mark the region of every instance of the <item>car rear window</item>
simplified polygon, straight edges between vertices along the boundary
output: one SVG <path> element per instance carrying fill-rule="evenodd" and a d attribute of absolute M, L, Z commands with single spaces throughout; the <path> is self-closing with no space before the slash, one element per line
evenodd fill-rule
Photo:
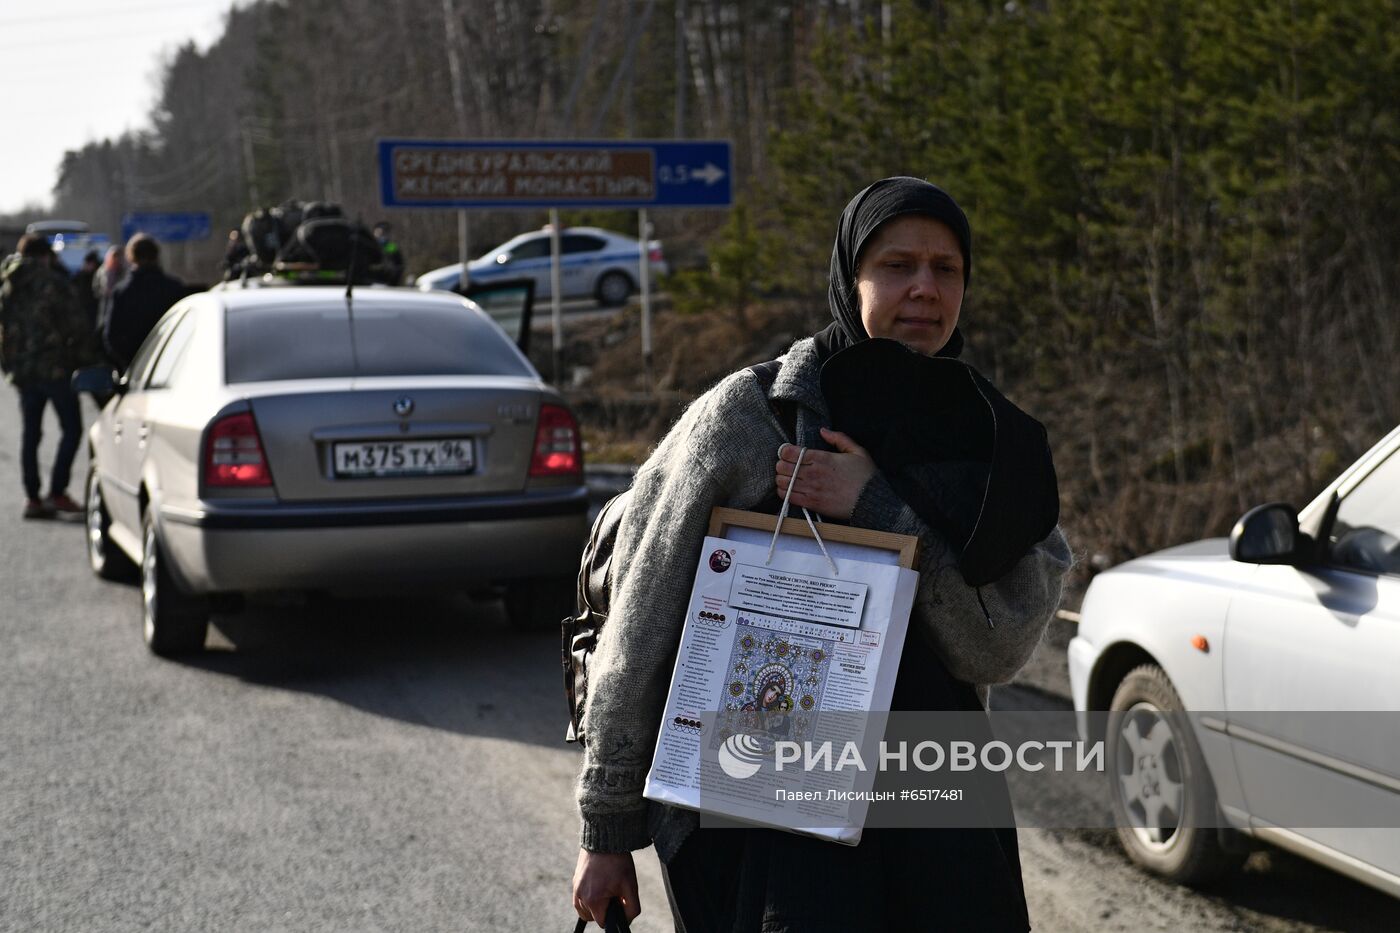
<path fill-rule="evenodd" d="M 375 303 L 356 303 L 353 309 L 353 343 L 350 314 L 344 305 L 261 306 L 232 309 L 226 315 L 226 378 L 228 383 L 368 376 L 461 375 L 535 376 L 516 349 L 493 322 L 456 305 L 397 306 Z"/>

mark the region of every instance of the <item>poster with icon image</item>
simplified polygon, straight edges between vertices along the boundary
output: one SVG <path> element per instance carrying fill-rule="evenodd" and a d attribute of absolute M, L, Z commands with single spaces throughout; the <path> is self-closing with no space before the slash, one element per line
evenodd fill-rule
<path fill-rule="evenodd" d="M 643 794 L 649 799 L 696 810 L 705 815 L 799 832 L 853 845 L 858 843 L 866 806 L 858 799 L 824 800 L 827 789 L 858 791 L 873 783 L 874 773 L 812 771 L 780 767 L 778 752 L 805 743 L 837 739 L 872 748 L 883 736 L 870 734 L 868 713 L 888 710 L 918 579 L 916 538 L 825 523 L 818 526 L 820 545 L 804 521 L 789 518 L 772 547 L 777 516 L 716 508 L 702 548 L 657 744 Z"/>

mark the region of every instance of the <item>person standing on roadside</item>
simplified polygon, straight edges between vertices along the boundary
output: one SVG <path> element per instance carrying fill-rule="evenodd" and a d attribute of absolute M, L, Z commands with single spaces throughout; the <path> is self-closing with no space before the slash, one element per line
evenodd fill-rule
<path fill-rule="evenodd" d="M 83 430 L 78 398 L 69 384 L 73 371 L 83 362 L 81 356 L 90 334 L 67 276 L 56 268 L 52 248 L 42 235 L 26 234 L 20 241 L 18 254 L 7 259 L 0 269 L 0 367 L 19 393 L 22 416 L 21 467 L 26 496 L 22 517 L 28 519 L 81 514 L 83 510 L 66 492 Z M 52 402 L 63 432 L 52 468 L 49 497 L 41 500 L 38 455 L 44 409 Z"/>
<path fill-rule="evenodd" d="M 97 304 L 96 328 L 100 342 L 106 321 L 110 315 L 112 298 L 118 286 L 124 281 L 128 271 L 124 260 L 122 248 L 118 246 L 111 246 L 107 250 L 100 267 L 94 275 L 92 285 Z"/>
<path fill-rule="evenodd" d="M 391 236 L 392 231 L 390 223 L 380 221 L 373 229 L 373 234 L 380 247 L 383 256 L 384 276 L 384 284 L 397 285 L 402 284 L 405 268 L 405 261 L 402 251 L 396 241 Z"/>
<path fill-rule="evenodd" d="M 694 401 L 638 471 L 614 543 L 609 613 L 591 662 L 583 728 L 587 738 L 577 788 L 582 831 L 571 899 L 580 920 L 603 923 L 614 899 L 630 921 L 640 911 L 633 851 L 654 845 L 676 928 L 691 933 L 827 933 L 944 930 L 1022 933 L 1030 928 L 1015 828 L 992 820 L 960 829 L 869 827 L 854 848 L 765 828 L 704 826 L 696 812 L 650 802 L 643 795 L 700 552 L 714 506 L 770 511 L 785 497 L 833 522 L 920 538 L 920 580 L 890 704 L 893 711 L 982 713 L 990 684 L 1009 682 L 1032 654 L 1057 606 L 1072 554 L 1058 524 L 1058 492 L 1044 429 L 962 361 L 961 308 L 972 270 L 972 232 L 967 216 L 947 192 L 922 179 L 900 176 L 878 180 L 851 198 L 836 227 L 827 292 L 832 324 L 791 346 L 769 385 L 748 369 L 735 372 Z"/>
<path fill-rule="evenodd" d="M 250 255 L 250 251 L 241 229 L 235 227 L 229 231 L 227 239 L 225 253 L 220 265 L 223 272 L 224 279 L 228 280 L 237 277 L 242 271 L 246 261 Z"/>
<path fill-rule="evenodd" d="M 160 266 L 158 243 L 146 234 L 137 234 L 126 245 L 126 258 L 132 267 L 131 275 L 113 292 L 112 304 L 103 328 L 103 343 L 110 358 L 120 370 L 125 371 L 143 341 L 166 311 L 188 293 L 181 281 L 166 273 Z"/>
<path fill-rule="evenodd" d="M 97 333 L 99 300 L 95 285 L 95 277 L 101 266 L 101 258 L 96 250 L 91 250 L 85 256 L 82 264 L 72 280 L 79 306 L 88 322 L 90 331 Z"/>

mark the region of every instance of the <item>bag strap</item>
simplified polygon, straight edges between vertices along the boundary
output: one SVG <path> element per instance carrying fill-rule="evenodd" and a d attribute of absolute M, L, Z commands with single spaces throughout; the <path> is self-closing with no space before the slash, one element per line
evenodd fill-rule
<path fill-rule="evenodd" d="M 771 565 L 783 524 L 788 515 L 791 495 L 807 449 L 803 446 L 798 453 L 798 459 L 793 468 L 793 472 L 776 521 L 765 565 Z M 834 575 L 839 575 L 838 566 L 827 550 L 810 511 L 805 507 L 801 508 L 809 528 L 823 555 L 828 562 Z"/>
<path fill-rule="evenodd" d="M 630 933 L 630 926 L 626 918 L 622 902 L 617 898 L 613 898 L 609 903 L 605 917 L 605 927 L 606 933 Z M 574 929 L 574 933 L 585 933 L 589 921 L 579 918 Z"/>

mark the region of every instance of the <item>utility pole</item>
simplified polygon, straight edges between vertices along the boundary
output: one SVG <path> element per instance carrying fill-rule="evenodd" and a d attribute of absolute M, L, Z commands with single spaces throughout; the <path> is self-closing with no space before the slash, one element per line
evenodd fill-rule
<path fill-rule="evenodd" d="M 463 76 L 460 59 L 460 34 L 454 0 L 442 0 L 445 39 L 453 103 L 460 137 L 465 139 L 467 134 L 466 108 L 463 89 Z M 462 267 L 458 288 L 465 293 L 470 283 L 469 268 L 469 226 L 467 210 L 458 210 L 459 255 Z"/>
<path fill-rule="evenodd" d="M 684 138 L 685 132 L 686 93 L 688 82 L 685 0 L 675 0 L 675 79 L 676 89 L 674 137 L 678 139 Z"/>
<path fill-rule="evenodd" d="M 255 209 L 261 204 L 261 200 L 256 178 L 256 171 L 254 151 L 252 138 L 248 130 L 246 119 L 240 119 L 239 128 L 243 151 L 246 179 L 251 208 Z"/>

